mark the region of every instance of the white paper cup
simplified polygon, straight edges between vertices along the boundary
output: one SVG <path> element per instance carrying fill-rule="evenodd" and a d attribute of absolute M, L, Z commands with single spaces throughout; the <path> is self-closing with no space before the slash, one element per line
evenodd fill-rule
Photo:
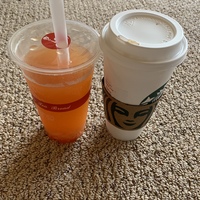
<path fill-rule="evenodd" d="M 162 94 L 164 87 L 170 78 L 176 66 L 182 63 L 186 55 L 188 46 L 186 38 L 184 36 L 183 30 L 180 24 L 170 17 L 157 12 L 144 10 L 128 10 L 115 15 L 111 20 L 103 29 L 100 38 L 100 46 L 104 54 L 104 82 L 107 92 L 115 99 L 123 103 L 131 105 L 146 105 L 157 101 Z M 106 119 L 106 125 L 109 132 L 116 138 L 122 140 L 132 140 L 139 136 L 143 128 L 134 128 L 131 130 L 127 130 Z"/>

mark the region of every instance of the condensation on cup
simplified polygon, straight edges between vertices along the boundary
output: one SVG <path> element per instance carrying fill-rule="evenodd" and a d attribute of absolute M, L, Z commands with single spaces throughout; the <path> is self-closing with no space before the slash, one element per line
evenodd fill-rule
<path fill-rule="evenodd" d="M 106 127 L 113 137 L 122 140 L 132 140 L 138 137 L 149 120 L 156 106 L 162 95 L 165 86 L 169 80 L 175 68 L 184 61 L 187 52 L 188 44 L 181 26 L 177 21 L 166 15 L 157 12 L 145 10 L 128 10 L 115 15 L 107 25 L 103 29 L 100 38 L 100 46 L 104 55 L 104 78 L 103 83 L 104 107 L 106 118 Z"/>

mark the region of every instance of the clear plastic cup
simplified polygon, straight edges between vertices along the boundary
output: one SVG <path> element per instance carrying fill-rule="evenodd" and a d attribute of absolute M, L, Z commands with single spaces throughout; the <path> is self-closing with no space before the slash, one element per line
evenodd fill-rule
<path fill-rule="evenodd" d="M 27 82 L 35 104 L 42 122 L 49 137 L 63 143 L 74 141 L 82 135 L 85 126 L 87 114 L 90 91 L 94 65 L 99 55 L 100 51 L 98 43 L 99 34 L 92 28 L 82 23 L 76 21 L 66 20 L 68 35 L 69 50 L 71 59 L 70 66 L 65 63 L 64 51 L 66 50 L 57 48 L 53 31 L 53 25 L 51 19 L 36 22 L 28 25 L 17 31 L 11 38 L 8 44 L 8 48 L 11 58 L 21 69 Z"/>
<path fill-rule="evenodd" d="M 122 140 L 131 140 L 137 138 L 141 133 L 144 127 L 150 118 L 161 96 L 165 86 L 169 80 L 175 68 L 182 63 L 186 56 L 188 45 L 181 26 L 179 23 L 170 17 L 157 12 L 144 10 L 128 10 L 115 15 L 107 25 L 103 29 L 100 38 L 100 46 L 104 55 L 104 79 L 103 83 L 104 95 L 104 105 L 106 117 L 106 123 L 108 131 L 116 138 Z"/>

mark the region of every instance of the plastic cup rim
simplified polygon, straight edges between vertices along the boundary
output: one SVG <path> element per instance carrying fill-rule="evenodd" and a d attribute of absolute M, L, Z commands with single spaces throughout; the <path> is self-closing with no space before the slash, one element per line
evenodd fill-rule
<path fill-rule="evenodd" d="M 96 52 L 89 60 L 74 67 L 69 68 L 55 69 L 46 69 L 33 66 L 30 65 L 24 62 L 23 61 L 22 59 L 18 58 L 14 52 L 14 48 L 12 48 L 12 42 L 17 35 L 21 32 L 27 29 L 32 26 L 47 23 L 51 23 L 53 19 L 49 18 L 47 19 L 45 19 L 33 22 L 24 26 L 16 31 L 11 37 L 8 42 L 8 44 L 7 46 L 9 54 L 12 60 L 13 61 L 20 66 L 20 68 L 30 71 L 35 72 L 42 74 L 44 73 L 51 74 L 62 74 L 73 73 L 82 69 L 95 63 L 100 54 L 100 49 L 96 51 Z M 66 22 L 71 23 L 75 23 L 81 25 L 81 26 L 86 28 L 92 32 L 93 32 L 93 34 L 97 36 L 97 44 L 98 42 L 99 34 L 96 30 L 89 26 L 81 22 L 73 20 L 66 20 Z"/>

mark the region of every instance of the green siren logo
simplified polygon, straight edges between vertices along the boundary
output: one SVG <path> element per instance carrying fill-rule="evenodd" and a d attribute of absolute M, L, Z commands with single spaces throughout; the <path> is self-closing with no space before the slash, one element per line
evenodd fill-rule
<path fill-rule="evenodd" d="M 104 80 L 102 80 L 103 93 L 104 103 L 104 107 L 106 119 L 113 125 L 121 129 L 126 130 L 135 130 L 141 128 L 146 125 L 154 111 L 157 105 L 159 99 L 155 101 L 152 103 L 144 105 L 132 105 L 121 102 L 111 96 L 107 91 L 104 85 Z"/>
<path fill-rule="evenodd" d="M 141 105 L 147 105 L 152 103 L 156 101 L 162 96 L 164 89 L 164 88 L 167 83 L 167 81 L 165 84 L 152 93 L 143 100 L 140 104 Z"/>

